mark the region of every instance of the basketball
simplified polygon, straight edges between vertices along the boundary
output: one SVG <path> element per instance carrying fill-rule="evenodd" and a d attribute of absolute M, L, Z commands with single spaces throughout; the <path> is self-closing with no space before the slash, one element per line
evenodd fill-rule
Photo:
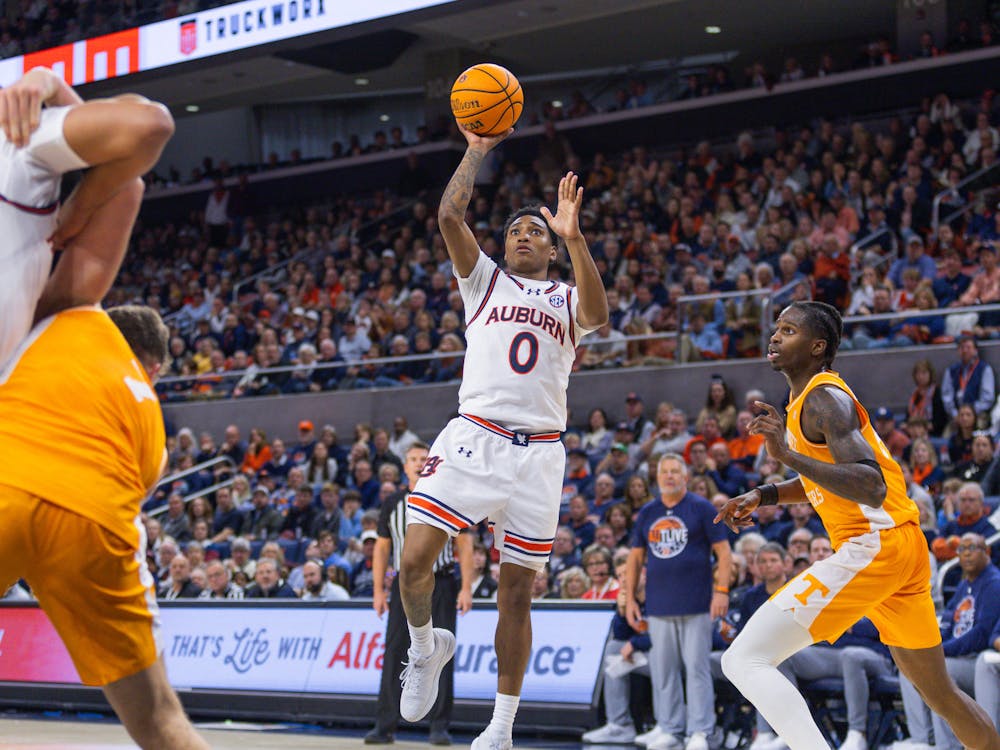
<path fill-rule="evenodd" d="M 483 136 L 500 135 L 516 123 L 523 109 L 523 91 L 516 77 L 504 67 L 489 62 L 472 66 L 458 77 L 451 90 L 451 109 L 460 127 Z"/>

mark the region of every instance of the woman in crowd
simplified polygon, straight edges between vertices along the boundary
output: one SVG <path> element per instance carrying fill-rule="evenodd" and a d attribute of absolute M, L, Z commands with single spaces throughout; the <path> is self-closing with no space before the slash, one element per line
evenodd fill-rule
<path fill-rule="evenodd" d="M 935 496 L 940 493 L 941 485 L 945 478 L 941 469 L 938 465 L 937 453 L 928 438 L 917 438 L 910 446 L 910 467 L 914 482 L 922 486 Z"/>
<path fill-rule="evenodd" d="M 948 455 L 953 466 L 972 460 L 972 444 L 977 422 L 977 415 L 972 405 L 964 404 L 958 408 L 954 424 L 954 428 L 948 442 Z"/>
<path fill-rule="evenodd" d="M 590 585 L 581 598 L 591 600 L 616 600 L 620 584 L 613 574 L 611 554 L 604 547 L 597 545 L 592 545 L 582 554 L 581 563 L 590 581 Z"/>
<path fill-rule="evenodd" d="M 582 599 L 584 595 L 590 588 L 590 580 L 581 567 L 577 566 L 573 566 L 562 572 L 559 576 L 559 584 L 560 598 L 565 599 Z"/>
<path fill-rule="evenodd" d="M 694 475 L 688 482 L 688 490 L 692 493 L 708 499 L 717 493 L 718 489 L 712 479 L 705 475 Z"/>
<path fill-rule="evenodd" d="M 251 474 L 255 474 L 272 458 L 272 452 L 265 433 L 261 428 L 253 427 L 250 431 L 247 448 L 241 468 L 241 471 Z"/>
<path fill-rule="evenodd" d="M 633 520 L 641 508 L 654 499 L 647 481 L 643 476 L 637 474 L 630 477 L 626 485 L 625 498 L 625 505 Z"/>
<path fill-rule="evenodd" d="M 477 540 L 473 544 L 473 555 L 474 575 L 471 586 L 473 599 L 480 599 L 495 600 L 498 584 L 492 576 L 488 565 L 489 559 L 488 551 L 481 541 Z"/>
<path fill-rule="evenodd" d="M 301 465 L 305 475 L 306 482 L 312 486 L 317 491 L 324 484 L 335 481 L 338 473 L 338 465 L 335 459 L 330 456 L 328 446 L 323 441 L 319 441 L 314 445 L 312 455 L 307 462 Z"/>
<path fill-rule="evenodd" d="M 725 438 L 733 437 L 737 414 L 734 397 L 731 389 L 722 377 L 718 375 L 713 375 L 710 382 L 705 405 L 700 412 L 696 421 L 696 432 L 701 433 L 704 421 L 707 416 L 711 415 L 717 418 L 720 431 Z"/>
<path fill-rule="evenodd" d="M 191 500 L 187 507 L 187 511 L 192 529 L 197 520 L 203 519 L 208 523 L 210 528 L 213 521 L 213 508 L 205 496 L 198 496 Z"/>
<path fill-rule="evenodd" d="M 606 412 L 601 408 L 595 408 L 588 414 L 588 430 L 582 435 L 580 447 L 587 453 L 588 459 L 592 465 L 596 465 L 602 458 L 608 454 L 613 438 L 613 433 L 610 431 Z"/>
<path fill-rule="evenodd" d="M 632 516 L 627 507 L 621 503 L 617 503 L 606 510 L 603 517 L 603 522 L 609 525 L 614 533 L 615 547 L 624 547 L 629 545 L 629 537 L 632 526 Z"/>
<path fill-rule="evenodd" d="M 911 373 L 914 383 L 914 388 L 910 396 L 907 407 L 907 419 L 922 418 L 931 426 L 931 435 L 940 436 L 947 423 L 947 414 L 944 407 L 939 388 L 936 383 L 936 374 L 933 366 L 928 359 L 921 359 L 914 364 Z"/>

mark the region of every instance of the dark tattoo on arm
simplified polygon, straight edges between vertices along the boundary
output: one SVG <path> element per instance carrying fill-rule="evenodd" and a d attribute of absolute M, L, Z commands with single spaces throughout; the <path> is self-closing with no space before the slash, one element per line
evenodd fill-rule
<path fill-rule="evenodd" d="M 879 507 L 884 500 L 886 487 L 881 470 L 859 462 L 872 461 L 875 457 L 872 447 L 861 433 L 860 422 L 853 400 L 846 392 L 832 388 L 817 388 L 809 394 L 803 407 L 802 420 L 802 431 L 809 441 L 826 444 L 835 462 L 831 464 L 795 454 L 789 465 L 799 473 L 840 496 L 861 504 Z"/>
<path fill-rule="evenodd" d="M 441 212 L 458 216 L 463 218 L 471 200 L 475 179 L 486 153 L 467 150 L 462 160 L 445 189 L 440 202 L 440 208 Z"/>

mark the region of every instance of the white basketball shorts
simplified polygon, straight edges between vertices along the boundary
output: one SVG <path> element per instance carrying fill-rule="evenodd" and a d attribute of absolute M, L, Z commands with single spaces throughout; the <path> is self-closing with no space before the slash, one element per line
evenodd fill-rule
<path fill-rule="evenodd" d="M 461 415 L 449 422 L 434 442 L 420 478 L 408 497 L 407 524 L 421 523 L 440 528 L 451 536 L 486 519 L 492 522 L 495 546 L 499 549 L 501 562 L 510 562 L 538 571 L 548 560 L 558 522 L 565 463 L 565 452 L 558 432 L 531 435 L 513 432 L 491 421 L 471 415 Z"/>

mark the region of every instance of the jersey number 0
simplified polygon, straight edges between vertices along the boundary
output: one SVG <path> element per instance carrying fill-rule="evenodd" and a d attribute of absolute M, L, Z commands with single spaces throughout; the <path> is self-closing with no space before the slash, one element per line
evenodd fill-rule
<path fill-rule="evenodd" d="M 527 332 L 520 332 L 512 340 L 509 352 L 509 363 L 512 369 L 515 373 L 523 375 L 531 372 L 537 363 L 539 347 L 538 341 L 534 334 Z M 528 350 L 526 359 L 522 360 L 521 355 L 522 345 L 528 343 Z"/>

